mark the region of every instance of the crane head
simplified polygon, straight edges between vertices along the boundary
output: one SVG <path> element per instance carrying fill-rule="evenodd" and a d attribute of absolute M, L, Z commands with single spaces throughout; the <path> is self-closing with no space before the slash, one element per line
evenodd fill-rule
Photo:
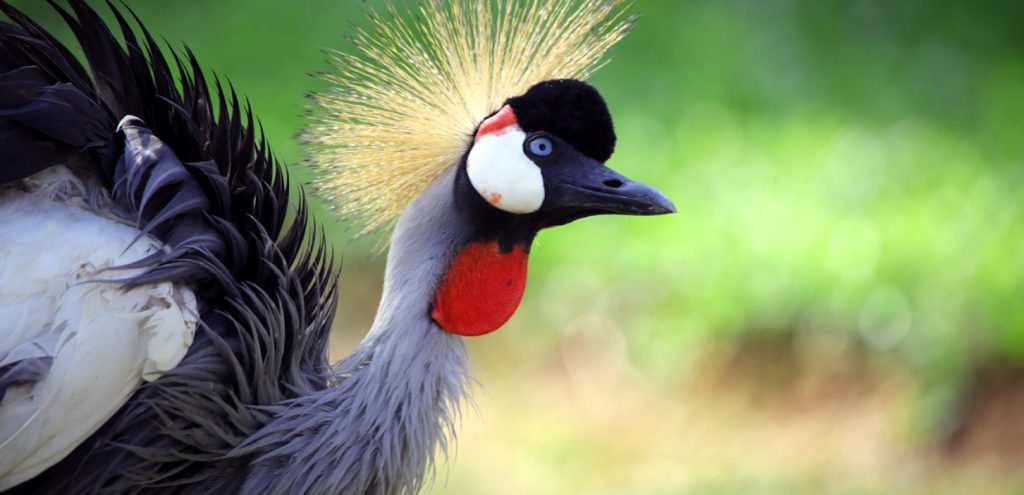
<path fill-rule="evenodd" d="M 579 80 L 559 79 L 537 83 L 520 96 L 508 99 L 503 106 L 480 124 L 456 174 L 453 203 L 468 234 L 468 242 L 459 249 L 435 295 L 432 317 L 444 331 L 466 336 L 482 335 L 498 329 L 515 312 L 525 289 L 527 258 L 534 236 L 543 228 L 560 225 L 588 216 L 602 214 L 653 215 L 675 212 L 674 204 L 654 188 L 626 178 L 603 164 L 612 156 L 616 138 L 607 106 L 596 89 Z"/>
<path fill-rule="evenodd" d="M 613 153 L 616 137 L 607 105 L 596 89 L 584 82 L 571 79 L 559 79 L 538 83 L 521 95 L 507 100 L 502 108 L 480 124 L 465 160 L 465 173 L 474 191 L 492 207 L 513 215 L 523 215 L 534 229 L 560 225 L 586 216 L 602 214 L 653 215 L 675 212 L 675 206 L 662 193 L 647 185 L 630 180 L 605 165 Z"/>
<path fill-rule="evenodd" d="M 605 53 L 628 33 L 636 18 L 628 13 L 629 0 L 516 1 L 432 0 L 420 2 L 415 16 L 402 16 L 394 5 L 387 6 L 389 15 L 371 15 L 369 28 L 355 32 L 352 53 L 332 52 L 330 60 L 337 70 L 324 75 L 331 90 L 312 94 L 311 123 L 302 134 L 319 193 L 335 211 L 363 226 L 362 233 L 383 232 L 383 248 L 399 216 L 426 187 L 464 160 L 470 147 L 477 162 L 483 154 L 509 159 L 499 146 L 523 147 L 510 138 L 485 144 L 483 136 L 505 128 L 510 117 L 540 154 L 548 141 L 554 153 L 539 170 L 547 176 L 545 195 L 518 190 L 540 183 L 536 173 L 520 186 L 501 178 L 508 172 L 523 180 L 532 176 L 508 162 L 494 166 L 491 180 L 474 175 L 473 182 L 501 196 L 498 207 L 517 213 L 536 211 L 545 198 L 583 201 L 578 192 L 557 191 L 555 162 L 567 163 L 570 147 L 581 158 L 605 163 L 616 141 L 607 109 L 599 94 L 582 82 L 606 62 Z M 564 204 L 560 209 L 563 222 L 588 212 L 604 212 L 612 206 L 603 204 L 569 214 Z M 605 172 L 589 162 L 566 172 L 590 166 L 593 178 Z M 543 158 L 538 153 L 522 157 L 521 163 Z M 482 139 L 467 147 L 467 137 L 478 135 Z M 617 204 L 615 212 L 640 213 L 636 208 L 627 211 Z M 507 183 L 501 190 L 493 190 L 494 181 Z M 614 194 L 632 192 L 627 186 Z M 542 209 L 559 207 L 552 201 Z"/>
<path fill-rule="evenodd" d="M 331 62 L 338 70 L 325 76 L 332 89 L 312 95 L 311 123 L 302 134 L 319 192 L 338 212 L 364 225 L 362 233 L 384 232 L 382 249 L 390 238 L 389 266 L 438 264 L 443 272 L 424 276 L 426 285 L 435 289 L 429 316 L 445 331 L 464 336 L 484 334 L 498 329 L 516 310 L 525 287 L 527 258 L 533 239 L 539 230 L 598 214 L 654 215 L 675 212 L 675 206 L 657 190 L 629 179 L 606 167 L 617 140 L 607 106 L 597 90 L 582 82 L 603 64 L 605 53 L 628 33 L 636 18 L 627 13 L 628 0 L 577 0 L 561 2 L 432 0 L 420 2 L 416 16 L 403 19 L 392 5 L 388 15 L 371 17 L 371 26 L 353 36 L 353 53 L 332 52 Z"/>

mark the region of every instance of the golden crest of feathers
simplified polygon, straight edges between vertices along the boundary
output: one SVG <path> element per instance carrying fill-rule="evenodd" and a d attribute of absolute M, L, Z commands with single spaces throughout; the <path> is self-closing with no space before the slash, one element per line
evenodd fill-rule
<path fill-rule="evenodd" d="M 532 85 L 548 79 L 569 78 L 584 79 L 602 65 L 605 52 L 626 35 L 634 20 L 623 15 L 625 0 L 576 0 L 554 1 L 532 0 L 422 0 L 415 21 L 405 20 L 392 3 L 385 8 L 385 16 L 370 14 L 370 28 L 357 31 L 352 40 L 355 53 L 330 52 L 335 72 L 325 76 L 333 88 L 313 96 L 312 122 L 302 134 L 309 151 L 309 164 L 317 175 L 316 186 L 332 208 L 363 223 L 363 233 L 389 229 L 406 205 L 442 172 L 459 161 L 479 123 L 495 111 L 508 98 L 522 94 Z"/>

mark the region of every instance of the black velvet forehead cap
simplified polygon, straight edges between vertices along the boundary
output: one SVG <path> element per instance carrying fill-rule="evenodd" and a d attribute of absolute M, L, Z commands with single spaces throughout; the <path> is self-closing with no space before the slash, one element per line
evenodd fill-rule
<path fill-rule="evenodd" d="M 611 117 L 605 101 L 597 90 L 588 84 L 574 79 L 547 80 L 532 86 L 525 94 L 508 99 L 505 103 L 512 107 L 520 127 L 526 132 L 546 131 L 566 141 L 582 153 L 602 163 L 607 161 L 613 153 L 616 139 Z"/>

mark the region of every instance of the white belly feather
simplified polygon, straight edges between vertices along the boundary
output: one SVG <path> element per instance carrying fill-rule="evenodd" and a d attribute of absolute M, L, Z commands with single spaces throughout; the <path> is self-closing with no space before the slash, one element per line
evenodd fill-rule
<path fill-rule="evenodd" d="M 124 292 L 120 284 L 102 281 L 132 278 L 140 270 L 109 270 L 146 257 L 164 246 L 146 235 L 136 241 L 139 231 L 109 215 L 96 214 L 87 204 L 87 187 L 64 167 L 54 167 L 14 187 L 0 188 L 0 369 L 29 357 L 53 358 L 47 375 L 38 382 L 10 387 L 0 403 L 0 491 L 30 478 L 59 461 L 111 417 L 143 380 L 152 380 L 177 365 L 192 342 L 198 319 L 195 298 L 189 289 L 169 283 L 146 285 Z"/>

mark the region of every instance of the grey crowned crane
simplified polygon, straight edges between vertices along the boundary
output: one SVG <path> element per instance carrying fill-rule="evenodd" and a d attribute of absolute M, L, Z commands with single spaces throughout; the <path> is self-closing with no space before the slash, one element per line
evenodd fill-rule
<path fill-rule="evenodd" d="M 337 290 L 333 259 L 299 196 L 292 221 L 288 221 L 289 181 L 233 92 L 207 79 L 189 50 L 167 59 L 145 28 L 111 5 L 121 39 L 81 0 L 68 0 L 66 8 L 53 4 L 73 32 L 87 65 L 41 26 L 0 0 L 7 21 L 0 22 L 0 488 L 15 493 L 111 493 L 412 494 L 422 490 L 438 454 L 447 451 L 468 378 L 463 336 L 491 333 L 513 314 L 523 294 L 530 243 L 539 230 L 596 214 L 652 215 L 675 211 L 666 197 L 605 167 L 616 141 L 608 108 L 597 91 L 582 81 L 630 26 L 619 1 L 531 2 L 422 1 L 416 23 L 393 16 L 371 16 L 371 27 L 355 34 L 353 54 L 334 53 L 333 89 L 314 96 L 306 140 L 318 189 L 346 215 L 363 220 L 368 231 L 391 233 L 384 292 L 375 322 L 356 352 L 332 365 L 326 355 Z"/>

